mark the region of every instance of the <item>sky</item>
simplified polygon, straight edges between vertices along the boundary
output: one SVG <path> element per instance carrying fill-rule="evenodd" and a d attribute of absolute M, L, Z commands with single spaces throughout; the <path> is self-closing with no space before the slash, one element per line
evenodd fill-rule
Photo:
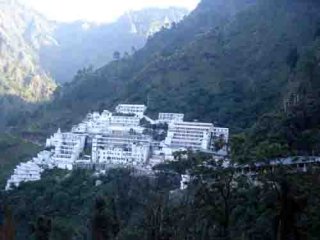
<path fill-rule="evenodd" d="M 137 10 L 149 7 L 160 7 L 162 8 L 172 6 L 184 7 L 193 10 L 200 0 L 21 0 L 28 5 L 34 8 L 43 14 L 48 18 L 52 20 L 68 22 L 78 20 L 82 20 L 98 22 L 111 22 L 115 20 L 124 13 L 129 10 Z"/>

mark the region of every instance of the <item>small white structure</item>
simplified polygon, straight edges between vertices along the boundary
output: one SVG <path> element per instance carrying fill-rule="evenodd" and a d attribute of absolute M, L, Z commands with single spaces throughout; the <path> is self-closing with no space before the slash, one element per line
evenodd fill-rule
<path fill-rule="evenodd" d="M 184 190 L 187 189 L 188 185 L 188 183 L 189 183 L 191 179 L 190 175 L 184 174 L 186 175 L 181 175 L 180 188 L 180 190 Z"/>
<path fill-rule="evenodd" d="M 114 114 L 110 119 L 110 125 L 117 125 L 129 127 L 135 127 L 139 126 L 141 118 L 142 117 L 140 117 L 136 115 L 118 115 Z"/>
<path fill-rule="evenodd" d="M 39 166 L 42 166 L 46 168 L 52 169 L 54 167 L 51 156 L 52 158 L 53 153 L 49 151 L 42 151 L 38 153 L 37 157 L 35 157 L 32 159 L 32 163 L 33 162 Z"/>
<path fill-rule="evenodd" d="M 158 120 L 159 123 L 167 123 L 169 124 L 175 122 L 183 122 L 184 118 L 184 114 L 178 113 L 159 113 Z"/>
<path fill-rule="evenodd" d="M 71 132 L 74 133 L 80 134 L 84 134 L 88 132 L 88 128 L 86 123 L 80 123 L 80 124 L 73 126 Z"/>
<path fill-rule="evenodd" d="M 145 105 L 137 104 L 120 104 L 116 107 L 116 111 L 117 113 L 134 114 L 138 116 L 143 117 L 145 110 L 146 112 L 147 107 Z"/>
<path fill-rule="evenodd" d="M 227 143 L 229 139 L 229 128 L 226 128 L 214 127 L 212 134 L 213 134 L 213 137 L 223 137 L 223 138 Z"/>
<path fill-rule="evenodd" d="M 20 184 L 22 182 L 37 181 L 41 179 L 41 174 L 44 170 L 37 165 L 37 164 L 32 161 L 30 161 L 26 163 L 22 163 L 16 167 L 13 174 L 9 180 L 7 181 L 6 190 L 9 190 L 14 186 L 18 187 Z"/>

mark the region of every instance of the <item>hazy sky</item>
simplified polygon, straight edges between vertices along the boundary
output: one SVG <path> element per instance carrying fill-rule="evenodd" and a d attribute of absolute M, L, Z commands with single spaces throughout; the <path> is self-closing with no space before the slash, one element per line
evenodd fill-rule
<path fill-rule="evenodd" d="M 163 7 L 174 6 L 185 7 L 191 10 L 194 9 L 200 0 L 22 0 L 43 14 L 50 19 L 61 21 L 72 21 L 81 19 L 84 20 L 100 22 L 109 22 L 114 20 L 128 10 L 135 10 L 147 7 Z"/>

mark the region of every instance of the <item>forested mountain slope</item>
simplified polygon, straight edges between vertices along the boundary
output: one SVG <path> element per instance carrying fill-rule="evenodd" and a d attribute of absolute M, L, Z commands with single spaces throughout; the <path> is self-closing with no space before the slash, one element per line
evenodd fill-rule
<path fill-rule="evenodd" d="M 34 115 L 32 119 L 42 119 L 40 124 L 60 125 L 65 126 L 80 119 L 87 111 L 111 107 L 120 102 L 142 102 L 147 103 L 151 114 L 159 110 L 186 112 L 189 119 L 199 119 L 209 121 L 216 121 L 237 131 L 250 127 L 262 114 L 283 108 L 283 102 L 286 97 L 292 76 L 292 65 L 289 60 L 292 53 L 300 53 L 313 42 L 319 29 L 320 13 L 320 3 L 316 1 L 284 0 L 258 1 L 236 1 L 204 0 L 185 20 L 168 30 L 161 31 L 149 40 L 146 46 L 132 57 L 116 61 L 96 71 L 83 71 L 78 74 L 75 81 L 71 85 L 60 92 L 60 97 L 51 105 L 47 106 Z"/>
<path fill-rule="evenodd" d="M 91 65 L 99 67 L 111 61 L 115 51 L 119 51 L 123 55 L 127 56 L 144 45 L 148 37 L 158 31 L 163 27 L 168 27 L 174 22 L 178 22 L 187 14 L 187 10 L 178 8 L 158 9 L 148 9 L 127 13 L 114 23 L 97 25 L 97 24 L 79 22 L 71 23 L 62 23 L 50 21 L 34 10 L 22 4 L 17 0 L 5 0 L 0 2 L 0 125 L 0 129 L 8 124 L 14 126 L 19 114 L 28 115 L 40 103 L 51 100 L 52 95 L 58 84 L 72 80 L 78 70 Z"/>
<path fill-rule="evenodd" d="M 28 106 L 25 102 L 33 103 L 48 100 L 55 89 L 55 83 L 43 70 L 39 64 L 38 52 L 42 45 L 54 43 L 54 39 L 51 38 L 52 29 L 50 25 L 42 16 L 27 8 L 15 1 L 1 1 L 0 4 L 0 108 L 1 112 L 0 117 L 0 124 L 8 120 L 8 114 L 14 113 Z"/>

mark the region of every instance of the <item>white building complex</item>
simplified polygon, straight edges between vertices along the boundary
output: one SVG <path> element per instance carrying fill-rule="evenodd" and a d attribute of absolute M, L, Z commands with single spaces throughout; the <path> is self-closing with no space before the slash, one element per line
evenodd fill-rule
<path fill-rule="evenodd" d="M 22 163 L 16 167 L 13 174 L 7 182 L 6 189 L 6 190 L 10 190 L 13 186 L 17 187 L 22 182 L 24 182 L 37 181 L 41 179 L 41 174 L 44 170 L 35 163 L 31 161 L 26 163 Z"/>
<path fill-rule="evenodd" d="M 155 165 L 168 160 L 174 160 L 174 152 L 185 150 L 212 152 L 212 144 L 215 139 L 222 137 L 227 143 L 229 136 L 229 129 L 215 127 L 212 123 L 190 122 L 184 122 L 184 114 L 180 113 L 160 113 L 156 121 L 145 115 L 147 107 L 141 104 L 120 104 L 115 108 L 115 112 L 106 110 L 101 113 L 97 112 L 89 113 L 82 122 L 77 125 L 73 126 L 71 132 L 63 132 L 59 129 L 54 135 L 47 139 L 46 144 L 46 150 L 41 152 L 29 162 L 18 165 L 13 174 L 7 183 L 6 189 L 9 190 L 12 185 L 17 186 L 22 182 L 39 180 L 44 169 L 51 169 L 56 168 L 70 170 L 76 167 L 82 166 L 87 166 L 91 168 L 110 166 L 127 166 L 149 170 Z M 151 126 L 146 127 L 142 126 L 141 121 L 143 118 L 149 122 Z"/>

